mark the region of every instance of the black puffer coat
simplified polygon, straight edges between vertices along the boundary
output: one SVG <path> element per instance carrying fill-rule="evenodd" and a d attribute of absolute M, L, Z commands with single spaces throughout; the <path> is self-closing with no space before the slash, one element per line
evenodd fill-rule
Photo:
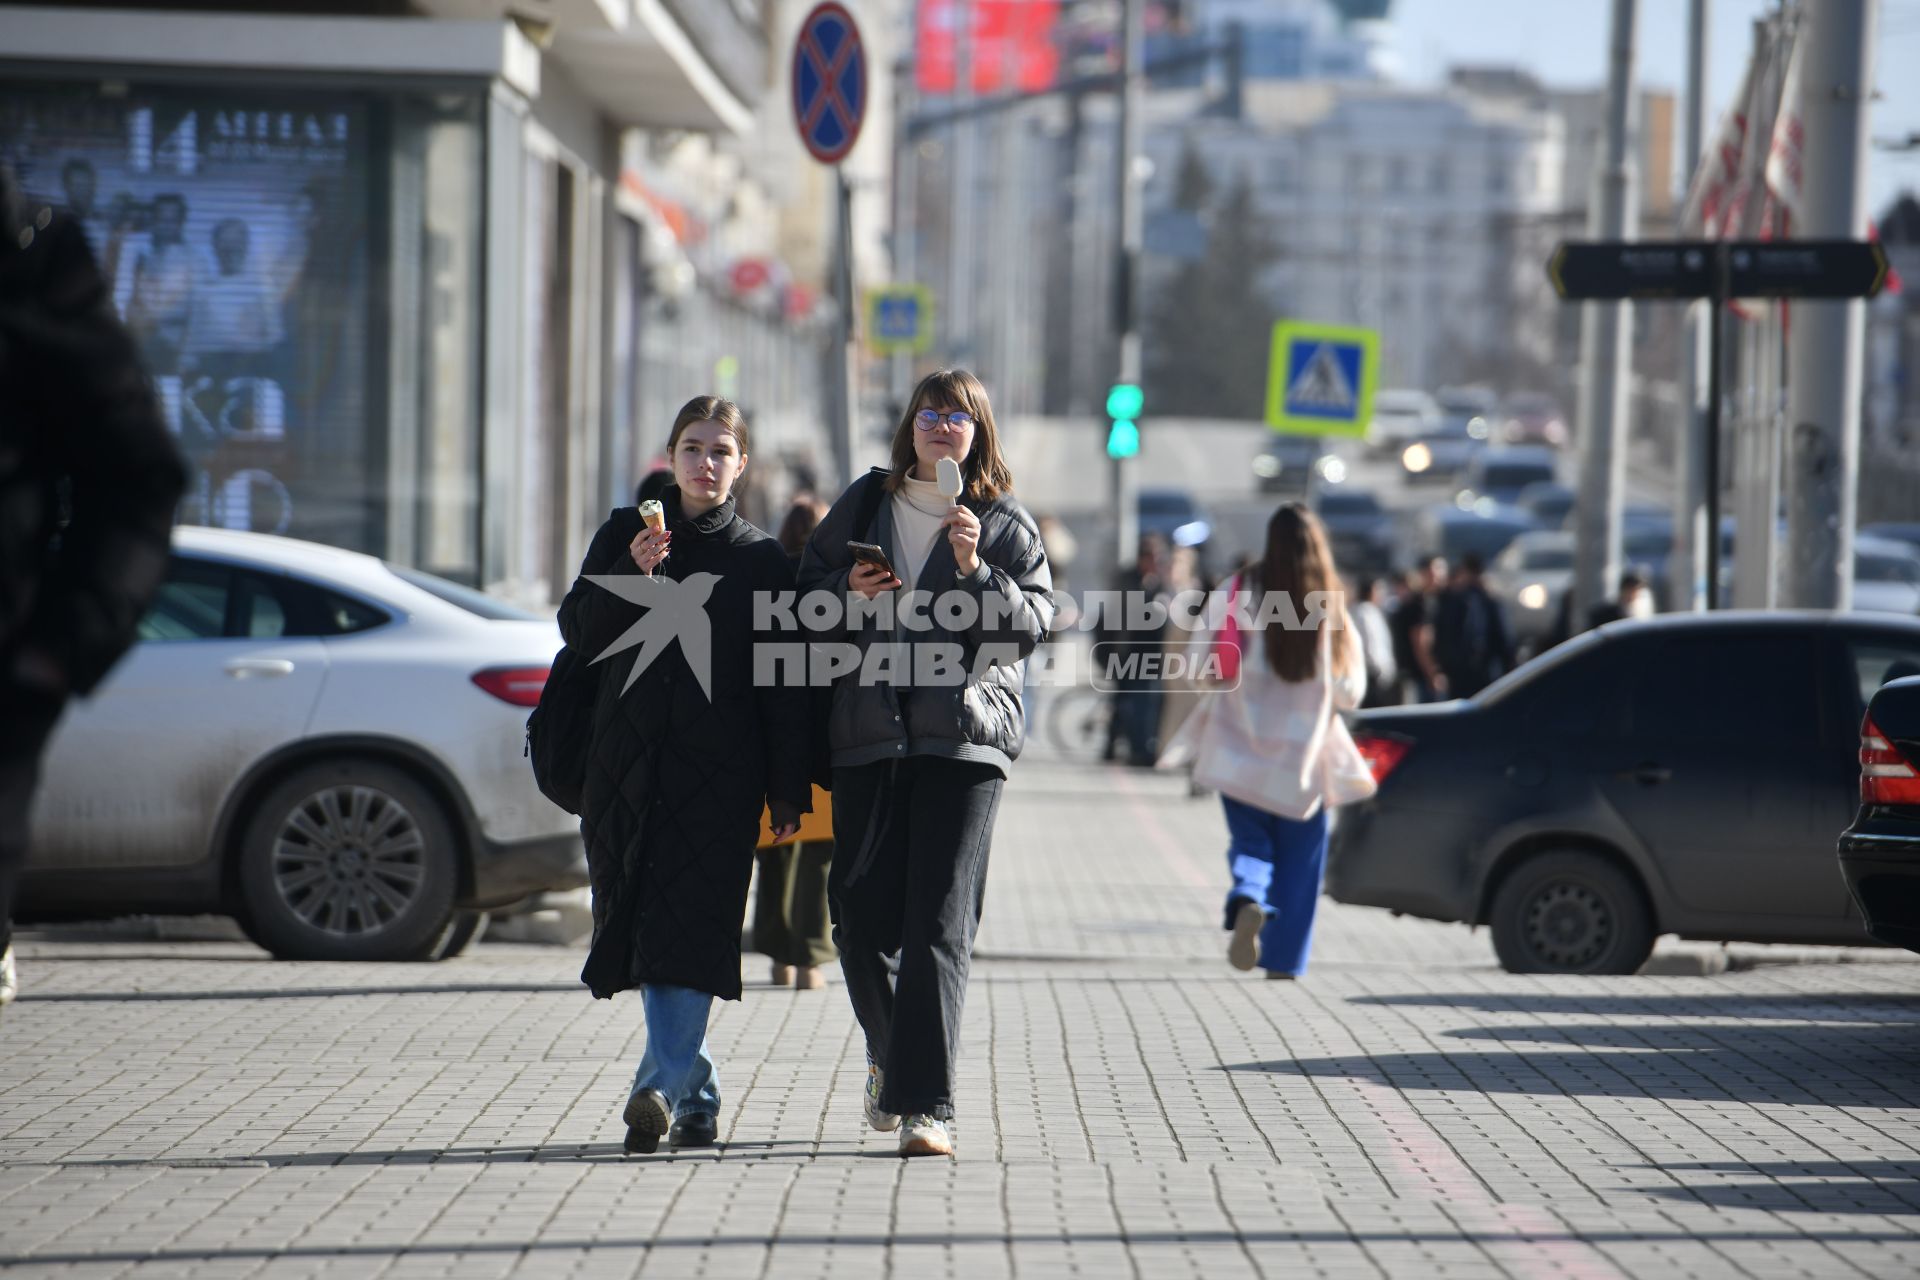
<path fill-rule="evenodd" d="M 0 172 L 0 705 L 29 691 L 13 688 L 16 665 L 27 652 L 60 668 L 64 687 L 32 690 L 52 706 L 66 693 L 90 693 L 135 638 L 137 624 L 164 576 L 174 506 L 188 479 L 129 335 L 113 312 L 109 288 L 93 261 L 81 228 L 66 216 L 20 218 Z"/>
<path fill-rule="evenodd" d="M 726 999 L 740 998 L 740 936 L 762 812 L 768 796 L 808 809 L 806 704 L 802 688 L 755 687 L 752 650 L 756 639 L 791 641 L 791 637 L 754 635 L 752 594 L 792 589 L 790 560 L 774 540 L 735 514 L 732 502 L 691 520 L 683 515 L 677 487 L 663 496 L 674 546 L 659 574 L 681 584 L 695 574 L 717 575 L 705 607 L 712 639 L 711 702 L 702 691 L 678 640 L 669 641 L 628 689 L 625 684 L 644 647 L 630 647 L 600 663 L 582 815 L 592 887 L 596 935 L 581 978 L 598 998 L 648 983 L 689 987 Z M 651 612 L 586 579 L 586 575 L 641 576 L 627 549 L 634 516 L 629 509 L 602 526 L 558 615 L 563 636 L 588 662 L 598 657 Z"/>
<path fill-rule="evenodd" d="M 855 671 L 835 681 L 829 731 L 834 767 L 850 767 L 920 754 L 992 765 L 1005 776 L 1024 745 L 1026 730 L 1023 689 L 1026 660 L 1049 636 L 1055 612 L 1049 567 L 1035 521 L 1010 494 L 992 500 L 962 499 L 982 524 L 976 572 L 960 576 L 949 539 L 937 536 L 914 587 L 936 600 L 949 591 L 965 592 L 981 604 L 973 625 L 956 632 L 930 616 L 930 626 L 920 631 L 898 623 L 890 632 L 865 621 L 855 630 L 842 625 L 814 631 L 815 641 L 857 644 L 863 653 L 877 645 L 934 643 L 957 648 L 969 673 L 964 682 L 914 687 L 907 671 L 896 681 L 863 681 Z M 870 541 L 896 557 L 891 496 L 880 499 L 870 531 L 854 529 L 863 486 L 885 484 L 886 472 L 876 469 L 847 488 L 809 540 L 797 579 L 800 594 L 821 590 L 846 598 L 853 561 L 846 544 L 850 539 Z M 989 596 L 1000 612 L 989 617 Z"/>

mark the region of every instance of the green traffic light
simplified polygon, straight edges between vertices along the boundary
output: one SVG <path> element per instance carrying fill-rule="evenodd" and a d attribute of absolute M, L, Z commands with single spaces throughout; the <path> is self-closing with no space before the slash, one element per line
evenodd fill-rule
<path fill-rule="evenodd" d="M 1134 421 L 1141 417 L 1144 401 L 1142 389 L 1137 384 L 1117 383 L 1111 387 L 1107 401 L 1107 411 L 1111 419 Z"/>
<path fill-rule="evenodd" d="M 1136 456 L 1139 451 L 1139 433 L 1136 423 L 1126 419 L 1117 419 L 1112 422 L 1107 445 L 1107 453 L 1110 458 L 1128 458 Z"/>

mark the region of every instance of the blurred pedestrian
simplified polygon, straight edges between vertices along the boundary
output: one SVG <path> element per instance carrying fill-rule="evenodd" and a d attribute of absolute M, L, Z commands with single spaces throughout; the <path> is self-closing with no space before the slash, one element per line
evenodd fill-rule
<path fill-rule="evenodd" d="M 1627 571 L 1620 576 L 1618 593 L 1614 599 L 1596 604 L 1588 611 L 1587 626 L 1589 630 L 1617 621 L 1650 617 L 1656 612 L 1651 592 L 1645 579 L 1637 571 Z"/>
<path fill-rule="evenodd" d="M 849 486 L 810 540 L 799 577 L 799 590 L 875 601 L 886 592 L 932 599 L 932 608 L 905 608 L 897 628 L 865 613 L 830 636 L 860 650 L 860 670 L 842 677 L 835 690 L 831 738 L 836 858 L 831 869 L 830 900 L 847 991 L 866 1040 L 869 1067 L 864 1106 L 867 1123 L 880 1132 L 899 1130 L 901 1156 L 950 1154 L 959 1037 L 972 946 L 980 918 L 992 830 L 1004 782 L 1027 734 L 1022 670 L 1052 625 L 1051 579 L 1039 530 L 1015 497 L 985 387 L 966 370 L 938 370 L 921 380 L 894 432 L 888 468 L 872 471 Z M 937 468 L 946 459 L 960 464 L 963 495 L 952 501 L 940 491 Z M 854 560 L 849 541 L 878 545 L 888 565 Z M 925 662 L 937 654 L 960 658 L 959 676 Z M 902 639 L 910 661 L 872 662 L 899 652 Z"/>
<path fill-rule="evenodd" d="M 1407 587 L 1390 620 L 1396 666 L 1407 681 L 1414 703 L 1435 702 L 1445 694 L 1446 679 L 1434 654 L 1434 624 L 1439 592 L 1444 588 L 1447 565 L 1442 556 L 1430 555 L 1418 562 L 1409 579 Z"/>
<path fill-rule="evenodd" d="M 1158 755 L 1161 690 L 1158 672 L 1148 668 L 1159 659 L 1165 625 L 1147 626 L 1149 607 L 1166 601 L 1170 548 L 1165 536 L 1150 531 L 1139 537 L 1134 565 L 1121 571 L 1114 580 L 1118 599 L 1117 614 L 1109 611 L 1100 620 L 1096 653 L 1113 688 L 1107 737 L 1102 760 L 1116 760 L 1122 740 L 1126 743 L 1128 762 L 1139 768 L 1151 767 Z"/>
<path fill-rule="evenodd" d="M 187 478 L 127 330 L 117 318 L 80 224 L 68 217 L 24 205 L 6 168 L 0 166 L 0 1007 L 18 991 L 11 933 L 12 898 L 26 857 L 29 812 L 43 750 L 69 698 L 93 692 L 135 638 L 138 623 L 165 576 L 171 519 Z"/>
<path fill-rule="evenodd" d="M 832 840 L 804 840 L 765 848 L 757 851 L 758 877 L 751 936 L 754 950 L 771 958 L 770 981 L 776 986 L 815 991 L 827 985 L 821 968 L 838 957 L 832 940 L 828 895 L 828 879 L 834 848 Z M 797 572 L 808 539 L 828 511 L 825 504 L 805 494 L 791 503 L 778 531 L 778 540 Z M 809 690 L 811 721 L 820 722 L 831 712 L 831 685 Z M 815 796 L 816 810 L 822 797 Z"/>
<path fill-rule="evenodd" d="M 1383 579 L 1373 577 L 1365 580 L 1350 612 L 1361 641 L 1365 660 L 1366 689 L 1361 706 L 1368 707 L 1399 705 L 1403 700 L 1394 643 L 1384 606 L 1387 585 Z"/>
<path fill-rule="evenodd" d="M 713 998 L 739 999 L 741 931 L 763 809 L 770 809 L 776 838 L 792 836 L 809 804 L 805 691 L 755 683 L 755 594 L 791 591 L 794 570 L 777 542 L 736 515 L 733 493 L 750 460 L 748 434 L 736 405 L 714 396 L 689 400 L 674 419 L 667 446 L 675 482 L 663 491 L 664 528 L 648 527 L 633 508 L 616 509 L 596 534 L 558 616 L 565 643 L 590 662 L 598 682 L 582 811 L 596 927 L 582 978 L 597 999 L 638 987 L 642 994 L 648 1038 L 623 1114 L 627 1151 L 653 1152 L 664 1134 L 673 1148 L 708 1146 L 715 1140 L 721 1097 L 718 1075 L 705 1038 Z M 708 643 L 691 645 L 674 621 L 690 608 L 706 625 Z M 663 578 L 658 593 L 635 581 L 619 592 L 587 578 L 602 575 Z"/>
<path fill-rule="evenodd" d="M 674 473 L 670 467 L 660 466 L 650 471 L 636 486 L 635 497 L 636 507 L 650 500 L 661 500 L 665 490 L 674 483 Z"/>
<path fill-rule="evenodd" d="M 1232 933 L 1227 956 L 1236 970 L 1264 969 L 1270 978 L 1293 979 L 1307 968 L 1327 847 L 1329 807 L 1372 794 L 1372 778 L 1338 712 L 1358 706 L 1365 688 L 1365 659 L 1360 638 L 1348 614 L 1322 525 L 1304 504 L 1289 502 L 1277 510 L 1268 526 L 1266 553 L 1261 563 L 1234 579 L 1227 591 L 1244 602 L 1258 634 L 1244 635 L 1238 682 L 1214 692 L 1171 744 L 1162 766 L 1174 768 L 1191 760 L 1195 780 L 1221 792 L 1230 838 L 1227 858 L 1233 882 L 1225 903 L 1224 927 Z M 1305 626 L 1264 625 L 1272 602 L 1283 595 Z"/>
<path fill-rule="evenodd" d="M 1443 595 L 1435 616 L 1433 649 L 1446 679 L 1446 693 L 1455 698 L 1472 697 L 1515 666 L 1515 650 L 1502 608 L 1484 585 L 1482 560 L 1476 552 L 1465 552 L 1447 591 Z"/>
<path fill-rule="evenodd" d="M 1070 569 L 1077 556 L 1077 541 L 1065 523 L 1056 515 L 1047 514 L 1037 517 L 1037 525 L 1052 573 L 1056 597 L 1071 590 Z"/>

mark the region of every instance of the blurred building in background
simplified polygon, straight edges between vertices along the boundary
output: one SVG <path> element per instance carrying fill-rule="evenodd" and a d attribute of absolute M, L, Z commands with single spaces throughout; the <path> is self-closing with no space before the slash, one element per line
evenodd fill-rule
<path fill-rule="evenodd" d="M 0 5 L 0 153 L 33 196 L 73 209 L 87 227 L 197 473 L 185 520 L 303 537 L 378 554 L 533 602 L 554 600 L 570 582 L 589 534 L 650 466 L 678 403 L 712 390 L 738 398 L 758 429 L 763 503 L 785 482 L 781 459 L 803 468 L 826 456 L 817 409 L 830 313 L 821 299 L 832 208 L 799 165 L 782 65 L 803 5 L 750 0 L 510 5 L 502 0 L 357 0 L 351 3 L 77 3 Z M 888 134 L 886 82 L 876 83 L 867 129 Z M 881 230 L 875 223 L 862 270 L 871 273 Z"/>

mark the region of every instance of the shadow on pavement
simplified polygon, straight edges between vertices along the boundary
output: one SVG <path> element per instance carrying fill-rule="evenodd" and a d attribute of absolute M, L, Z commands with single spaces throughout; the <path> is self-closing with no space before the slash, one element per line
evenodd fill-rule
<path fill-rule="evenodd" d="M 1652 1166 L 1675 1175 L 1688 1185 L 1640 1191 L 1659 1198 L 1730 1208 L 1772 1211 L 1809 1211 L 1838 1214 L 1920 1214 L 1920 1162 L 1874 1161 L 1844 1162 L 1778 1162 L 1756 1163 L 1734 1161 L 1667 1164 Z M 1748 1174 L 1768 1180 L 1745 1182 L 1700 1180 L 1700 1173 Z"/>
<path fill-rule="evenodd" d="M 1726 990 L 1689 994 L 1641 994 L 1634 992 L 1579 994 L 1501 994 L 1486 992 L 1450 994 L 1433 993 L 1350 997 L 1349 1004 L 1451 1008 L 1489 1013 L 1604 1016 L 1634 1015 L 1658 1018 L 1679 1016 L 1751 1018 L 1891 1025 L 1899 1022 L 1920 1026 L 1920 991 L 1909 994 L 1745 994 Z"/>
<path fill-rule="evenodd" d="M 65 993 L 26 990 L 18 998 L 19 1004 L 54 1003 L 110 1003 L 156 1001 L 223 1001 L 340 998 L 375 995 L 426 995 L 492 993 L 582 993 L 586 989 L 577 982 L 565 983 L 478 983 L 437 985 L 285 988 L 281 989 L 231 989 L 192 991 L 87 992 Z"/>

